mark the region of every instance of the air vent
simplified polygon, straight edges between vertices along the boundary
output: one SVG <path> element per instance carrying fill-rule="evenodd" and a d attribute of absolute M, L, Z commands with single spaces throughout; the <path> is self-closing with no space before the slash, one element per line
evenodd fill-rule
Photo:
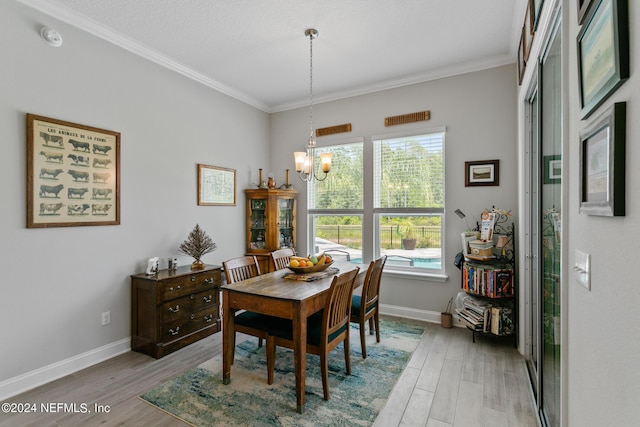
<path fill-rule="evenodd" d="M 421 121 L 426 121 L 430 119 L 430 111 L 423 111 L 419 112 L 390 117 L 385 118 L 384 121 L 385 127 L 404 124 Z"/>
<path fill-rule="evenodd" d="M 319 137 L 324 136 L 341 133 L 351 132 L 352 128 L 350 123 L 346 123 L 348 124 L 344 124 L 328 127 L 316 129 L 316 136 Z"/>

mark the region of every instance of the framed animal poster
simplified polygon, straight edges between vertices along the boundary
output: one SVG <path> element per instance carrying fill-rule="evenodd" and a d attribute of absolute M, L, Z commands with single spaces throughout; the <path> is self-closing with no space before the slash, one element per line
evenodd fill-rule
<path fill-rule="evenodd" d="M 120 133 L 31 114 L 27 114 L 27 228 L 38 228 L 103 225 L 120 225 Z"/>

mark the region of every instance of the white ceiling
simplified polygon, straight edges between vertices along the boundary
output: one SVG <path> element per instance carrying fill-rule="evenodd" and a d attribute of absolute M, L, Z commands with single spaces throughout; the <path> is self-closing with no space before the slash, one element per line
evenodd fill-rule
<path fill-rule="evenodd" d="M 183 74 L 267 112 L 279 111 L 309 105 L 309 41 L 304 34 L 306 28 L 316 28 L 320 36 L 313 42 L 313 90 L 315 103 L 396 87 L 515 62 L 518 43 L 527 0 L 172 0 L 16 0 Z M 72 43 L 62 34 L 65 43 Z"/>

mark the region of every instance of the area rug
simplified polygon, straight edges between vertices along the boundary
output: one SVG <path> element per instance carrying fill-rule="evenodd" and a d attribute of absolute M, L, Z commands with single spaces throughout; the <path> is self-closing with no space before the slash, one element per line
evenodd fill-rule
<path fill-rule="evenodd" d="M 217 356 L 193 369 L 155 388 L 141 396 L 143 400 L 184 421 L 199 427 L 219 426 L 369 426 L 374 422 L 420 340 L 424 327 L 394 320 L 381 320 L 381 343 L 375 343 L 375 337 L 368 334 L 367 359 L 361 357 L 358 325 L 351 325 L 351 355 L 352 375 L 345 375 L 344 351 L 340 346 L 330 353 L 329 364 L 330 401 L 324 401 L 318 356 L 307 355 L 305 410 L 303 414 L 296 413 L 295 380 L 292 351 L 278 346 L 274 384 L 268 386 L 265 348 L 257 347 L 257 340 L 251 339 L 237 344 L 230 385 L 222 385 L 222 355 Z"/>

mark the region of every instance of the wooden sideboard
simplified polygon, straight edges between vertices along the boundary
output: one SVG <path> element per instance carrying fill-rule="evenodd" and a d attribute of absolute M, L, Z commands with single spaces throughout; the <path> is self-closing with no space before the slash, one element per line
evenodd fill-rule
<path fill-rule="evenodd" d="M 155 275 L 137 274 L 131 276 L 131 346 L 132 350 L 144 353 L 156 359 L 221 330 L 219 291 L 221 284 L 221 266 L 206 265 L 203 270 L 191 270 L 190 266 L 183 266 L 174 271 L 162 270 Z"/>

